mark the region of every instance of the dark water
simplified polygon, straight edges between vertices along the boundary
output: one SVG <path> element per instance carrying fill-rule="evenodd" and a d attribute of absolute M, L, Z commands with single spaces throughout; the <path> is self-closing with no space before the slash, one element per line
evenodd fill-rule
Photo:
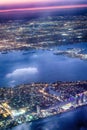
<path fill-rule="evenodd" d="M 18 84 L 36 82 L 54 82 L 60 80 L 62 81 L 87 80 L 87 61 L 79 59 L 80 58 L 71 58 L 66 56 L 60 55 L 54 55 L 53 52 L 58 49 L 61 50 L 65 50 L 68 48 L 79 48 L 83 49 L 84 47 L 84 53 L 87 53 L 87 43 L 79 43 L 81 44 L 76 44 L 63 46 L 57 47 L 53 47 L 53 50 L 49 51 L 50 50 L 38 50 L 20 51 L 13 51 L 6 54 L 1 54 L 0 52 L 0 86 L 13 86 Z"/>
<path fill-rule="evenodd" d="M 31 123 L 26 123 L 12 129 L 13 130 L 87 130 L 87 106 L 82 106 L 84 107 L 81 107 L 77 109 L 73 110 L 63 114 L 58 115 L 44 119 L 35 121 Z"/>

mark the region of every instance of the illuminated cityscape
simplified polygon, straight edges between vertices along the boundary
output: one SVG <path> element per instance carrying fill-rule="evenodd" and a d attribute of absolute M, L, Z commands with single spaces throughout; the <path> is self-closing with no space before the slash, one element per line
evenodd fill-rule
<path fill-rule="evenodd" d="M 74 120 L 78 122 L 77 123 L 76 129 L 73 127 L 68 129 L 64 126 L 65 127 L 61 129 L 61 123 L 66 123 L 65 117 L 61 117 L 61 115 L 71 112 L 74 113 L 75 109 L 79 114 L 78 109 L 83 107 L 87 107 L 87 46 L 87 14 L 84 10 L 84 15 L 79 13 L 72 13 L 72 10 L 76 9 L 77 6 L 80 10 L 80 5 L 76 5 L 70 6 L 66 4 L 65 6 L 68 10 L 72 7 L 71 14 L 64 15 L 64 10 L 62 10 L 63 14 L 53 12 L 53 14 L 47 13 L 43 10 L 44 16 L 40 15 L 39 17 L 40 13 L 31 11 L 33 15 L 38 14 L 39 15 L 31 18 L 31 16 L 27 18 L 21 19 L 23 18 L 16 18 L 21 14 L 25 14 L 27 10 L 27 7 L 25 13 L 20 11 L 23 11 L 22 7 L 20 7 L 18 16 L 17 14 L 18 8 L 14 8 L 12 13 L 11 11 L 11 7 L 4 10 L 4 9 L 1 10 L 0 15 L 3 19 L 0 19 L 0 130 L 15 130 L 16 126 L 20 126 L 19 125 L 33 122 L 34 123 L 45 119 L 49 119 L 48 120 L 54 116 L 60 116 L 62 121 L 58 122 L 58 127 L 55 129 L 52 125 L 52 129 L 49 129 L 42 126 L 42 129 L 39 127 L 31 129 L 28 130 L 85 130 L 87 129 L 83 129 L 82 123 L 86 122 L 87 118 L 83 119 L 86 120 L 82 122 L 81 118 L 85 117 L 83 113 L 84 109 L 82 110 L 81 116 L 76 116 L 77 119 Z M 4 15 L 4 13 L 9 14 L 8 19 L 4 19 Z M 9 12 L 14 14 L 11 20 Z M 71 114 L 70 119 L 75 116 L 74 114 Z M 81 5 L 81 8 L 86 7 L 85 5 Z M 47 4 L 46 8 L 50 8 Z M 63 5 L 61 4 L 62 9 L 63 9 Z M 41 7 L 44 9 L 45 6 Z M 3 15 L 1 14 L 3 10 Z M 24 128 L 21 129 L 24 130 Z"/>
<path fill-rule="evenodd" d="M 37 119 L 46 117 L 61 113 L 68 111 L 80 106 L 85 105 L 87 104 L 87 81 L 78 81 L 76 82 L 56 82 L 51 84 L 45 83 L 38 83 L 26 84 L 22 85 L 12 88 L 0 88 L 0 118 L 0 128 L 4 129 L 4 124 L 6 128 L 9 128 L 17 125 L 28 121 L 32 121 Z"/>
<path fill-rule="evenodd" d="M 45 49 L 43 48 L 46 47 L 55 45 L 67 44 L 72 43 L 87 42 L 87 15 L 79 15 L 77 16 L 49 16 L 45 18 L 46 17 L 36 19 L 28 20 L 11 20 L 1 23 L 0 24 L 0 50 L 2 51 L 18 49 L 39 48 Z"/>

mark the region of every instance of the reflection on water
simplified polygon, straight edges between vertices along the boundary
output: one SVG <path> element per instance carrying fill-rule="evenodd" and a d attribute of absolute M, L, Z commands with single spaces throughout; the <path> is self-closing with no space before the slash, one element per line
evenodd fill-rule
<path fill-rule="evenodd" d="M 83 106 L 83 107 L 78 108 L 75 110 L 62 114 L 51 117 L 45 118 L 47 119 L 43 119 L 36 121 L 35 121 L 31 123 L 27 123 L 17 127 L 16 127 L 11 130 L 87 130 L 87 113 L 86 115 L 87 111 L 87 106 Z"/>
<path fill-rule="evenodd" d="M 6 54 L 0 54 L 0 86 L 13 86 L 18 84 L 34 82 L 54 82 L 59 80 L 63 81 L 82 80 L 86 80 L 87 65 L 87 61 L 79 59 L 80 58 L 73 58 L 63 55 L 54 55 L 54 53 L 53 52 L 58 49 L 61 50 L 65 50 L 69 48 L 79 48 L 84 49 L 85 47 L 85 53 L 87 53 L 87 43 L 84 43 L 80 44 L 76 44 L 64 46 L 53 47 L 51 51 L 47 50 L 40 50 L 26 51 L 28 52 L 22 51 L 16 51 L 10 52 Z"/>

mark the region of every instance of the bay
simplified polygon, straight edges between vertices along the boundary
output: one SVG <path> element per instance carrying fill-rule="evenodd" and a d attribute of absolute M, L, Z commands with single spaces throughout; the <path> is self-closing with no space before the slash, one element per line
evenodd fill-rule
<path fill-rule="evenodd" d="M 26 50 L 18 51 L 12 51 L 5 54 L 0 53 L 0 86 L 2 87 L 19 85 L 20 84 L 36 82 L 47 82 L 64 81 L 70 81 L 83 80 L 87 80 L 87 60 L 83 60 L 79 58 L 75 58 L 69 57 L 65 55 L 54 55 L 54 52 L 57 50 L 66 50 L 70 48 L 76 48 L 85 49 L 83 53 L 87 53 L 87 43 L 81 43 L 79 44 L 65 45 L 53 47 L 48 49 L 40 50 L 42 49 L 36 49 L 25 51 Z"/>

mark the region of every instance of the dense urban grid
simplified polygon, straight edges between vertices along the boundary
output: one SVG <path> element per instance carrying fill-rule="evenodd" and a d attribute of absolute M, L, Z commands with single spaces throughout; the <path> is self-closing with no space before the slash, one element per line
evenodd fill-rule
<path fill-rule="evenodd" d="M 0 88 L 0 128 L 2 129 L 6 128 L 6 129 L 22 123 L 25 122 L 35 120 L 41 118 L 47 117 L 53 115 L 65 112 L 74 108 L 87 104 L 87 81 L 66 82 L 62 82 L 58 81 L 60 82 L 50 83 L 39 83 L 25 84 L 17 86 L 13 88 Z"/>
<path fill-rule="evenodd" d="M 6 23 L 2 22 L 0 24 L 0 51 L 5 51 L 13 49 L 32 48 L 32 47 L 36 48 L 40 48 L 47 47 L 53 45 L 58 45 L 62 44 L 71 43 L 86 42 L 87 40 L 87 15 L 78 15 L 74 16 L 50 16 L 36 19 L 28 20 L 11 20 L 4 22 Z"/>

